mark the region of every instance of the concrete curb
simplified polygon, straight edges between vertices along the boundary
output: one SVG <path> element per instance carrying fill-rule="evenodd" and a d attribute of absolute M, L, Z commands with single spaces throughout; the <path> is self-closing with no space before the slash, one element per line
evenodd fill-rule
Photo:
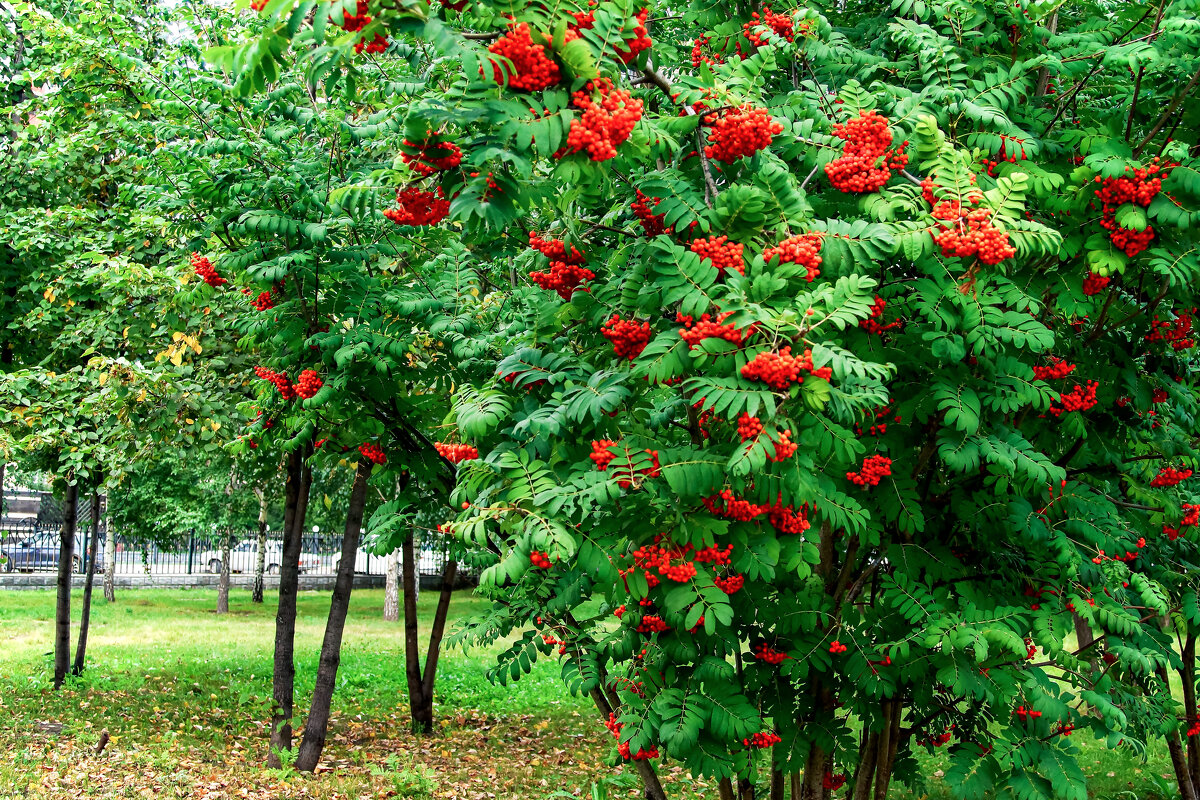
<path fill-rule="evenodd" d="M 119 574 L 115 576 L 116 588 L 212 589 L 216 590 L 220 575 L 198 573 L 189 575 L 139 575 Z M 56 576 L 51 573 L 36 573 L 30 574 L 6 573 L 0 575 L 0 590 L 19 590 L 52 589 L 56 584 Z M 302 575 L 299 578 L 299 590 L 333 590 L 335 575 Z M 354 588 L 383 588 L 385 581 L 385 576 L 365 575 L 355 575 Z M 249 590 L 253 587 L 253 575 L 230 575 L 230 588 Z M 279 585 L 279 576 L 267 574 L 264 578 L 265 589 L 276 590 Z M 73 575 L 72 588 L 82 588 L 83 576 Z M 95 578 L 96 592 L 100 591 L 103 579 L 98 573 Z"/>

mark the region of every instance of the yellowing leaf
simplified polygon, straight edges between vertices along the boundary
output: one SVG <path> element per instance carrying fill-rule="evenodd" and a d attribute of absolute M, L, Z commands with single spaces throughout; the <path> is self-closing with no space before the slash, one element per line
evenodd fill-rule
<path fill-rule="evenodd" d="M 56 296 L 52 287 L 48 287 L 43 294 L 44 299 L 45 299 L 49 302 L 53 303 Z"/>

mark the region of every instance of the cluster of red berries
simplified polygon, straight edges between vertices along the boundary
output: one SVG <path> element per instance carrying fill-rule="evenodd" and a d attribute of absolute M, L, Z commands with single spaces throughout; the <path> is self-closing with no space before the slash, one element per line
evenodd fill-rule
<path fill-rule="evenodd" d="M 1185 735 L 1188 737 L 1200 735 L 1200 715 L 1197 715 L 1196 720 L 1189 728 Z"/>
<path fill-rule="evenodd" d="M 559 83 L 561 77 L 558 65 L 550 59 L 544 46 L 533 42 L 528 23 L 520 23 L 511 26 L 508 32 L 488 47 L 490 53 L 510 60 L 512 73 L 509 77 L 508 86 L 513 89 L 528 91 L 538 91 Z M 509 66 L 491 60 L 494 82 L 503 85 Z"/>
<path fill-rule="evenodd" d="M 1051 404 L 1048 412 L 1055 417 L 1060 417 L 1063 413 L 1077 411 L 1085 411 L 1090 409 L 1098 403 L 1096 393 L 1099 383 L 1095 381 L 1088 381 L 1085 386 L 1077 385 L 1069 392 L 1060 394 L 1059 400 Z"/>
<path fill-rule="evenodd" d="M 767 508 L 768 520 L 777 531 L 786 534 L 801 534 L 811 526 L 807 516 L 807 504 L 803 504 L 798 508 L 783 504 L 780 497 L 775 504 Z"/>
<path fill-rule="evenodd" d="M 801 357 L 792 357 L 790 345 L 778 351 L 768 351 L 760 353 L 751 361 L 741 368 L 741 374 L 745 379 L 762 381 L 775 390 L 784 391 L 792 384 L 802 382 L 801 372 L 807 372 L 816 377 L 828 380 L 832 378 L 832 369 L 828 367 L 814 368 L 811 350 L 807 348 Z"/>
<path fill-rule="evenodd" d="M 884 419 L 891 414 L 891 409 L 887 406 L 883 406 L 873 410 L 873 416 L 876 422 L 870 425 L 866 430 L 866 434 L 873 436 L 885 435 L 889 423 Z M 861 425 L 855 424 L 855 430 L 858 435 L 864 435 L 864 430 Z M 903 420 L 898 414 L 893 421 L 898 423 Z"/>
<path fill-rule="evenodd" d="M 619 314 L 614 314 L 601 329 L 601 334 L 612 342 L 615 354 L 619 358 L 625 358 L 631 361 L 641 354 L 652 337 L 652 331 L 648 322 L 638 322 L 632 319 L 626 320 L 621 318 Z"/>
<path fill-rule="evenodd" d="M 1042 712 L 1029 709 L 1022 705 L 1015 710 L 1014 714 L 1023 721 L 1039 718 L 1042 716 Z"/>
<path fill-rule="evenodd" d="M 793 42 L 795 33 L 793 18 L 788 14 L 775 14 L 769 6 L 764 6 L 761 16 L 757 11 L 751 14 L 751 21 L 743 24 L 743 31 L 750 44 L 756 48 L 772 43 L 772 37 L 778 37 L 788 42 Z"/>
<path fill-rule="evenodd" d="M 705 47 L 711 43 L 711 37 L 705 36 L 701 36 L 694 39 L 691 55 L 691 61 L 693 68 L 698 68 L 702 63 L 712 65 L 723 63 L 724 58 L 718 55 L 710 55 L 705 52 Z"/>
<path fill-rule="evenodd" d="M 780 433 L 780 438 L 774 442 L 775 452 L 771 459 L 772 461 L 781 462 L 791 457 L 799 447 L 790 440 L 791 433 L 790 430 L 785 430 Z"/>
<path fill-rule="evenodd" d="M 778 665 L 788 658 L 791 658 L 786 653 L 778 650 L 764 642 L 757 645 L 753 648 L 753 655 L 759 660 L 772 665 Z"/>
<path fill-rule="evenodd" d="M 385 52 L 389 44 L 389 40 L 385 37 L 377 33 L 370 42 L 360 41 L 355 44 L 355 50 L 357 54 L 361 54 L 365 52 L 369 54 L 377 54 Z"/>
<path fill-rule="evenodd" d="M 825 171 L 833 187 L 845 192 L 876 192 L 890 180 L 892 170 L 901 170 L 907 165 L 908 157 L 904 152 L 907 141 L 895 148 L 890 148 L 894 137 L 888 125 L 888 120 L 873 110 L 861 110 L 858 117 L 833 126 L 833 135 L 845 141 L 843 155 L 826 165 Z"/>
<path fill-rule="evenodd" d="M 363 457 L 375 464 L 382 464 L 386 463 L 386 457 L 382 448 L 375 444 L 371 443 L 363 443 L 357 448 Z"/>
<path fill-rule="evenodd" d="M 1185 514 L 1178 525 L 1173 527 L 1166 524 L 1163 525 L 1163 533 L 1167 536 L 1170 541 L 1174 541 L 1183 535 L 1183 529 L 1190 527 L 1195 527 L 1200 524 L 1200 505 L 1184 503 L 1182 506 L 1185 512 Z"/>
<path fill-rule="evenodd" d="M 743 739 L 743 745 L 749 748 L 756 749 L 764 749 L 769 748 L 782 741 L 781 737 L 777 734 L 772 732 L 758 732 L 749 737 Z"/>
<path fill-rule="evenodd" d="M 1105 550 L 1100 549 L 1097 556 L 1092 559 L 1093 563 L 1098 565 L 1107 560 L 1112 561 L 1131 562 L 1137 558 L 1139 553 L 1127 550 L 1123 555 L 1119 554 L 1114 556 L 1107 555 Z M 1146 546 L 1146 541 L 1144 537 L 1140 537 L 1135 543 L 1135 547 L 1138 551 Z"/>
<path fill-rule="evenodd" d="M 761 422 L 758 418 L 743 412 L 739 417 L 737 430 L 739 436 L 743 442 L 757 437 L 764 429 Z"/>
<path fill-rule="evenodd" d="M 994 177 L 996 167 L 1002 162 L 1016 163 L 1027 158 L 1024 146 L 1024 140 L 1000 134 L 1001 144 L 997 159 L 991 160 L 983 157 L 983 163 L 987 168 L 988 175 Z M 1007 145 L 1010 140 L 1015 143 L 1012 152 L 1008 152 Z M 1019 147 L 1019 159 L 1017 153 Z"/>
<path fill-rule="evenodd" d="M 1178 469 L 1169 466 L 1161 468 L 1156 476 L 1151 480 L 1150 485 L 1157 488 L 1173 487 L 1192 476 L 1194 471 L 1190 469 Z"/>
<path fill-rule="evenodd" d="M 1050 355 L 1049 359 L 1051 363 L 1046 366 L 1033 366 L 1032 368 L 1036 379 L 1046 381 L 1065 378 L 1076 369 L 1076 365 L 1069 363 L 1058 357 Z"/>
<path fill-rule="evenodd" d="M 714 584 L 726 594 L 731 595 L 737 592 L 743 588 L 745 583 L 745 577 L 739 573 L 731 576 L 723 577 L 718 576 L 713 579 Z"/>
<path fill-rule="evenodd" d="M 258 378 L 271 382 L 276 388 L 284 400 L 290 400 L 294 398 L 297 393 L 296 389 L 285 374 L 273 371 L 261 366 L 255 366 L 254 371 Z"/>
<path fill-rule="evenodd" d="M 762 255 L 764 262 L 769 263 L 773 258 L 778 257 L 781 263 L 796 263 L 806 268 L 808 283 L 820 275 L 822 239 L 821 234 L 802 234 L 785 239 L 777 245 L 764 249 Z"/>
<path fill-rule="evenodd" d="M 653 759 L 659 757 L 659 752 L 657 748 L 653 747 L 648 750 L 644 749 L 639 750 L 636 754 L 631 754 L 630 748 L 628 742 L 618 742 L 618 750 L 623 759 L 627 761 L 641 761 Z M 619 739 L 623 724 L 617 721 L 616 713 L 610 712 L 609 718 L 605 721 L 605 725 L 612 734 Z"/>
<path fill-rule="evenodd" d="M 565 145 L 560 154 L 586 152 L 591 160 L 599 162 L 613 158 L 617 155 L 616 147 L 625 142 L 642 116 L 643 104 L 641 100 L 633 98 L 628 91 L 614 88 L 606 78 L 587 82 L 585 90 L 575 92 L 572 96 L 572 103 L 583 112 L 581 116 L 572 120 Z M 594 98 L 599 94 L 599 102 Z"/>
<path fill-rule="evenodd" d="M 295 388 L 296 394 L 300 397 L 305 399 L 312 398 L 323 387 L 323 382 L 315 370 L 307 369 L 299 373 Z"/>
<path fill-rule="evenodd" d="M 645 7 L 636 15 L 637 23 L 634 29 L 634 38 L 625 40 L 623 47 L 619 45 L 614 46 L 614 52 L 617 58 L 626 64 L 630 64 L 637 58 L 638 54 L 652 47 L 653 41 L 648 35 L 648 30 L 646 26 L 650 11 L 649 7 Z"/>
<path fill-rule="evenodd" d="M 397 202 L 398 208 L 385 210 L 383 215 L 396 224 L 411 226 L 427 226 L 439 223 L 449 214 L 450 204 L 444 197 L 440 186 L 434 192 L 424 191 L 415 187 L 410 186 L 397 190 Z"/>
<path fill-rule="evenodd" d="M 355 32 L 362 30 L 368 23 L 372 21 L 372 17 L 367 13 L 369 9 L 369 3 L 365 0 L 357 0 L 356 10 L 355 14 L 345 13 L 341 27 L 346 31 Z M 337 23 L 331 16 L 330 21 Z"/>
<path fill-rule="evenodd" d="M 1144 338 L 1148 342 L 1166 342 L 1176 351 L 1190 349 L 1196 345 L 1196 341 L 1192 334 L 1194 320 L 1193 316 L 1196 312 L 1195 307 L 1189 311 L 1181 313 L 1172 321 L 1162 321 L 1156 315 L 1151 324 L 1151 332 Z"/>
<path fill-rule="evenodd" d="M 1089 271 L 1085 277 L 1082 284 L 1082 290 L 1085 296 L 1093 296 L 1104 290 L 1108 286 L 1111 281 L 1111 277 L 1094 272 Z"/>
<path fill-rule="evenodd" d="M 946 257 L 967 257 L 976 256 L 983 264 L 994 265 L 1017 254 L 1007 234 L 991 224 L 992 212 L 982 206 L 952 218 L 947 212 L 940 215 L 934 210 L 934 216 L 950 223 L 949 227 L 940 225 L 935 230 L 931 228 L 932 237 Z M 941 204 L 945 209 L 948 204 Z"/>
<path fill-rule="evenodd" d="M 262 292 L 251 301 L 251 305 L 258 311 L 266 311 L 274 308 L 274 293 L 269 290 Z"/>
<path fill-rule="evenodd" d="M 942 733 L 920 741 L 917 743 L 923 745 L 930 745 L 936 748 L 939 748 L 947 744 L 951 739 L 956 726 L 952 725 Z"/>
<path fill-rule="evenodd" d="M 697 550 L 690 543 L 681 547 L 670 543 L 660 535 L 655 537 L 653 544 L 641 546 L 633 552 L 633 567 L 619 572 L 623 576 L 632 573 L 635 569 L 643 571 L 650 588 L 658 586 L 661 576 L 678 583 L 685 583 L 695 577 L 697 573 L 695 563 L 704 563 L 719 566 L 726 566 L 730 564 L 733 545 L 729 544 L 723 548 L 713 545 L 704 547 Z"/>
<path fill-rule="evenodd" d="M 1142 232 L 1122 227 L 1116 223 L 1115 216 L 1118 207 L 1127 203 L 1147 208 L 1161 189 L 1162 183 L 1176 164 L 1169 162 L 1160 167 L 1157 156 L 1146 168 L 1136 168 L 1126 167 L 1125 175 L 1115 178 L 1096 177 L 1094 181 L 1102 186 L 1094 192 L 1102 205 L 1101 226 L 1110 231 L 1110 239 L 1116 247 L 1132 257 L 1146 249 L 1154 238 L 1154 228 L 1148 224 Z"/>
<path fill-rule="evenodd" d="M 431 130 L 423 140 L 416 142 L 404 139 L 402 143 L 401 156 L 404 163 L 417 174 L 427 176 L 459 166 L 462 161 L 462 151 L 456 144 L 443 140 Z"/>
<path fill-rule="evenodd" d="M 635 468 L 631 455 L 628 451 L 624 454 L 624 458 L 613 468 L 612 473 L 617 477 L 619 487 L 627 489 L 634 485 L 635 481 L 641 482 L 636 476 L 640 475 L 652 478 L 659 477 L 661 473 L 658 451 L 648 449 L 644 451 L 650 456 L 651 466 L 640 468 Z M 618 444 L 611 440 L 603 439 L 592 442 L 592 453 L 588 456 L 594 463 L 599 471 L 609 471 L 609 466 L 618 458 L 610 449 Z"/>
<path fill-rule="evenodd" d="M 652 208 L 657 207 L 661 201 L 661 198 L 655 197 L 651 198 L 644 194 L 640 190 L 636 190 L 636 199 L 630 206 L 647 236 L 654 237 L 669 231 L 663 222 L 665 214 L 653 214 Z"/>
<path fill-rule="evenodd" d="M 530 563 L 535 567 L 545 570 L 550 569 L 552 564 L 547 553 L 540 551 L 532 551 L 529 557 Z"/>
<path fill-rule="evenodd" d="M 551 262 L 549 272 L 533 271 L 528 275 L 540 288 L 554 291 L 564 300 L 569 300 L 575 291 L 590 291 L 580 285 L 595 278 L 595 273 L 585 267 L 564 262 L 557 261 Z"/>
<path fill-rule="evenodd" d="M 711 128 L 708 138 L 709 143 L 704 150 L 706 157 L 730 164 L 742 157 L 748 157 L 771 145 L 773 136 L 783 132 L 783 126 L 773 121 L 766 109 L 757 108 L 747 104 L 726 110 L 723 114 L 710 114 L 703 119 Z"/>
<path fill-rule="evenodd" d="M 689 349 L 696 347 L 705 338 L 716 338 L 723 339 L 737 345 L 741 345 L 754 331 L 753 327 L 744 331 L 725 321 L 735 312 L 724 312 L 718 314 L 714 320 L 710 314 L 704 313 L 698 322 L 688 315 L 677 314 L 676 321 L 685 324 L 685 328 L 680 329 L 679 334 L 689 345 Z"/>
<path fill-rule="evenodd" d="M 898 320 L 885 325 L 880 322 L 886 308 L 887 302 L 881 297 L 876 295 L 871 307 L 869 317 L 859 322 L 859 327 L 873 334 L 882 335 L 885 331 L 902 326 L 902 322 Z"/>
<path fill-rule="evenodd" d="M 475 446 L 463 443 L 447 443 L 437 442 L 433 444 L 438 454 L 451 463 L 456 464 L 466 460 L 470 460 L 478 458 L 479 452 Z"/>
<path fill-rule="evenodd" d="M 635 630 L 640 633 L 659 633 L 669 630 L 669 625 L 659 615 L 653 614 L 647 614 L 642 617 Z"/>
<path fill-rule="evenodd" d="M 528 275 L 541 288 L 556 291 L 563 300 L 569 300 L 574 291 L 589 291 L 580 284 L 595 279 L 595 273 L 581 265 L 585 260 L 583 254 L 573 246 L 569 247 L 561 240 L 556 239 L 546 240 L 542 239 L 535 233 L 530 233 L 530 247 L 537 250 L 550 259 L 550 272 L 534 271 Z"/>
<path fill-rule="evenodd" d="M 702 261 L 707 259 L 722 276 L 727 269 L 735 270 L 744 275 L 743 252 L 744 248 L 742 244 L 729 242 L 727 235 L 708 238 L 700 238 L 693 241 L 689 249 L 700 257 Z"/>
<path fill-rule="evenodd" d="M 845 784 L 847 777 L 844 773 L 834 774 L 827 770 L 823 776 L 822 787 L 828 790 L 835 791 L 839 789 Z"/>
<path fill-rule="evenodd" d="M 840 654 L 847 651 L 847 646 L 836 640 L 831 643 L 828 651 L 832 654 Z"/>
<path fill-rule="evenodd" d="M 884 477 L 891 475 L 891 468 L 892 460 L 888 457 L 881 455 L 874 455 L 866 458 L 858 472 L 846 472 L 846 478 L 853 483 L 863 488 L 877 486 Z"/>
<path fill-rule="evenodd" d="M 216 271 L 207 257 L 203 256 L 196 252 L 193 252 L 191 258 L 191 265 L 196 273 L 204 282 L 213 287 L 218 287 L 228 282 L 225 278 L 221 277 Z"/>
<path fill-rule="evenodd" d="M 756 504 L 738 497 L 730 489 L 724 489 L 717 495 L 704 498 L 703 503 L 710 512 L 716 516 L 742 522 L 748 522 L 767 512 L 769 507 L 765 505 Z"/>

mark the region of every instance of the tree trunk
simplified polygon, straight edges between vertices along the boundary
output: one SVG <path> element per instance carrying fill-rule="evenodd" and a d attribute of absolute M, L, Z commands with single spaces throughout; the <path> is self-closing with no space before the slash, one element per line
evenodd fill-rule
<path fill-rule="evenodd" d="M 409 700 L 412 730 L 417 733 L 429 734 L 433 732 L 432 719 L 426 719 L 425 711 L 427 704 L 424 697 L 419 655 L 416 583 L 417 575 L 414 553 L 414 533 L 410 530 L 402 544 L 403 576 L 403 601 L 406 656 L 405 660 L 406 676 Z"/>
<path fill-rule="evenodd" d="M 107 602 L 115 602 L 115 569 L 116 553 L 115 530 L 111 524 L 106 524 L 105 529 L 106 536 L 105 553 L 104 584 L 104 597 Z"/>
<path fill-rule="evenodd" d="M 785 800 L 786 777 L 782 771 L 774 767 L 771 772 L 770 789 L 769 796 L 770 800 Z"/>
<path fill-rule="evenodd" d="M 285 511 L 283 547 L 276 626 L 273 673 L 273 707 L 268 766 L 278 768 L 282 766 L 280 752 L 292 748 L 292 734 L 291 721 L 293 713 L 295 668 L 294 661 L 294 642 L 298 581 L 298 563 L 311 479 L 311 470 L 306 463 L 309 450 L 307 446 L 289 453 L 285 494 Z"/>
<path fill-rule="evenodd" d="M 91 598 L 93 588 L 99 536 L 100 508 L 100 498 L 98 492 L 93 491 L 91 498 L 90 521 L 90 538 L 81 611 L 81 620 L 74 663 L 72 669 L 72 674 L 77 676 L 83 674 L 90 621 Z"/>
<path fill-rule="evenodd" d="M 1193 781 L 1189 761 L 1189 756 L 1185 753 L 1184 746 L 1181 742 L 1177 731 L 1171 731 L 1166 737 L 1168 751 L 1179 789 L 1181 800 L 1198 800 L 1198 793 L 1200 789 Z M 1169 673 L 1165 666 L 1158 666 L 1157 673 L 1164 685 L 1164 691 L 1170 691 Z"/>
<path fill-rule="evenodd" d="M 362 457 L 358 465 L 352 490 L 339 564 L 325 633 L 320 656 L 313 697 L 296 761 L 296 769 L 303 771 L 313 771 L 317 765 L 325 742 L 331 704 L 340 658 L 341 643 L 353 585 L 355 561 L 361 529 L 366 499 L 367 483 L 374 463 Z"/>
<path fill-rule="evenodd" d="M 1196 661 L 1196 646 L 1197 640 L 1195 632 L 1189 630 L 1185 640 L 1182 655 L 1183 666 L 1179 673 L 1182 681 L 1185 711 L 1189 726 L 1200 720 L 1200 710 L 1197 706 L 1195 665 Z M 1200 796 L 1200 743 L 1195 736 L 1188 736 L 1187 741 L 1187 750 L 1189 773 L 1194 791 Z"/>
<path fill-rule="evenodd" d="M 221 557 L 221 567 L 218 585 L 218 592 L 216 613 L 220 615 L 229 613 L 229 592 L 231 568 L 232 532 L 225 531 L 222 538 Z"/>
<path fill-rule="evenodd" d="M 53 685 L 56 690 L 61 687 L 70 668 L 70 600 L 72 573 L 74 565 L 74 547 L 77 524 L 78 487 L 75 483 L 67 486 L 63 522 L 60 535 L 60 548 L 57 579 L 57 597 L 55 627 L 54 675 Z"/>
<path fill-rule="evenodd" d="M 634 767 L 643 783 L 643 796 L 645 800 L 667 800 L 665 793 L 654 768 L 649 761 L 632 761 Z M 614 708 L 600 687 L 596 687 L 591 690 L 590 694 L 602 718 L 607 721 L 614 712 Z M 607 683 L 607 678 L 602 667 L 600 685 Z"/>
<path fill-rule="evenodd" d="M 399 618 L 399 566 L 398 551 L 394 551 L 386 556 L 385 601 L 383 615 L 385 621 L 396 622 Z"/>
<path fill-rule="evenodd" d="M 265 556 L 268 506 L 264 490 L 258 489 L 256 493 L 259 500 L 259 507 L 257 545 L 257 549 L 252 597 L 252 603 L 264 603 L 264 588 Z"/>
<path fill-rule="evenodd" d="M 435 681 L 441 646 L 457 571 L 457 562 L 452 559 L 446 562 L 443 572 L 438 604 L 436 608 L 427 649 L 425 665 L 422 677 L 422 724 L 432 731 L 434 722 L 433 705 Z M 419 575 L 414 585 L 414 589 L 419 592 Z"/>

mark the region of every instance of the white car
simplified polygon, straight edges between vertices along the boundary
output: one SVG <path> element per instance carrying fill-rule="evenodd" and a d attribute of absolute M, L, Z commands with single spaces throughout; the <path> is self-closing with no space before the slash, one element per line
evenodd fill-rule
<path fill-rule="evenodd" d="M 235 573 L 252 573 L 257 569 L 258 540 L 247 539 L 240 542 L 230 550 L 230 572 Z M 279 574 L 283 561 L 283 552 L 282 543 L 275 541 L 268 541 L 264 550 L 264 571 L 269 574 Z M 198 555 L 197 562 L 211 574 L 220 574 L 222 567 L 222 552 L 218 550 L 206 550 Z M 300 573 L 317 569 L 320 564 L 320 557 L 314 554 L 301 552 L 299 562 Z"/>

